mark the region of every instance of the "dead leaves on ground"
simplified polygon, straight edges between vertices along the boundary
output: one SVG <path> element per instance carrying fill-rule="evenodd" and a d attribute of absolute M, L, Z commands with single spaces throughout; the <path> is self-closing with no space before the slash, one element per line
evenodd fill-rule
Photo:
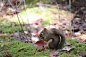
<path fill-rule="evenodd" d="M 20 51 L 25 49 L 25 47 L 23 47 L 17 50 L 19 53 Z"/>
<path fill-rule="evenodd" d="M 7 53 L 2 56 L 8 57 L 12 57 L 11 54 L 13 53 Z"/>
<path fill-rule="evenodd" d="M 48 55 L 51 57 L 52 57 L 60 52 L 57 51 L 56 52 L 52 52 Z"/>
<path fill-rule="evenodd" d="M 84 54 L 80 54 L 80 56 L 85 57 L 86 57 L 86 53 L 82 53 Z"/>
<path fill-rule="evenodd" d="M 61 49 L 64 51 L 70 51 L 74 48 L 76 47 L 72 47 L 66 46 L 65 47 Z"/>

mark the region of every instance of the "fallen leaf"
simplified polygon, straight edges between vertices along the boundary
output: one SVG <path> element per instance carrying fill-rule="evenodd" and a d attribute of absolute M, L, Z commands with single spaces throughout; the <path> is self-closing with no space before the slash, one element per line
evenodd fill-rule
<path fill-rule="evenodd" d="M 44 46 L 45 42 L 44 44 L 44 41 L 38 41 L 35 43 L 38 47 L 39 48 L 43 46 Z"/>
<path fill-rule="evenodd" d="M 41 19 L 37 19 L 39 20 L 33 22 L 32 24 L 36 24 L 37 25 L 41 23 L 41 21 L 43 21 L 42 17 Z"/>
<path fill-rule="evenodd" d="M 52 57 L 60 52 L 57 51 L 55 52 L 53 52 L 48 55 L 51 57 Z"/>
<path fill-rule="evenodd" d="M 13 53 L 7 53 L 2 56 L 8 57 L 12 57 L 11 54 Z"/>
<path fill-rule="evenodd" d="M 73 33 L 76 35 L 74 36 L 81 36 L 81 34 L 82 33 L 78 32 Z"/>
<path fill-rule="evenodd" d="M 17 50 L 18 52 L 24 49 L 26 47 L 23 47 Z"/>
<path fill-rule="evenodd" d="M 38 36 L 40 35 L 36 32 L 35 34 Z"/>
<path fill-rule="evenodd" d="M 67 42 L 65 43 L 69 46 L 73 45 L 73 43 Z"/>
<path fill-rule="evenodd" d="M 25 34 L 28 34 L 28 31 L 24 31 Z"/>
<path fill-rule="evenodd" d="M 80 56 L 84 56 L 85 57 L 86 55 L 86 53 L 82 53 L 84 54 L 80 54 Z"/>
<path fill-rule="evenodd" d="M 83 43 L 84 41 L 84 39 L 79 38 L 78 42 L 79 42 Z"/>
<path fill-rule="evenodd" d="M 14 35 L 15 36 L 19 37 L 17 36 L 19 36 L 19 32 L 15 32 Z"/>
<path fill-rule="evenodd" d="M 5 32 L 1 31 L 0 30 L 0 34 L 3 34 Z"/>
<path fill-rule="evenodd" d="M 71 38 L 68 34 L 67 37 L 67 38 Z"/>
<path fill-rule="evenodd" d="M 86 40 L 86 34 L 81 34 L 83 35 L 79 36 L 79 38 Z"/>
<path fill-rule="evenodd" d="M 0 13 L 0 17 L 5 15 L 5 12 L 3 11 L 1 12 Z"/>
<path fill-rule="evenodd" d="M 40 52 L 45 50 L 44 46 L 43 48 L 38 49 L 37 52 Z"/>
<path fill-rule="evenodd" d="M 12 37 L 13 36 L 15 32 L 13 32 L 13 33 L 8 36 L 8 37 Z"/>
<path fill-rule="evenodd" d="M 69 51 L 73 49 L 74 47 L 75 49 L 74 45 L 73 47 L 64 46 L 66 47 L 62 48 L 63 51 Z"/>

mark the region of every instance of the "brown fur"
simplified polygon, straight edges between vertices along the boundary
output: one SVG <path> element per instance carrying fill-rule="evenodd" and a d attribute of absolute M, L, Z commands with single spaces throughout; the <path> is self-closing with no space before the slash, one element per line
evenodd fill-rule
<path fill-rule="evenodd" d="M 39 36 L 41 40 L 46 41 L 48 42 L 47 45 L 44 46 L 51 49 L 58 49 L 62 48 L 63 44 L 64 46 L 65 41 L 65 37 L 62 31 L 55 29 L 56 28 L 48 29 L 44 28 L 44 29 L 40 34 Z M 60 37 L 61 37 L 61 38 L 60 39 Z"/>

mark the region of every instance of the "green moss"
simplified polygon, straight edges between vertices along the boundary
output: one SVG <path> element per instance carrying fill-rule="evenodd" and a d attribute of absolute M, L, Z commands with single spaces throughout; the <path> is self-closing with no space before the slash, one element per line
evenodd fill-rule
<path fill-rule="evenodd" d="M 42 20 L 41 24 L 44 25 L 48 24 L 50 20 L 51 19 L 47 19 L 43 21 Z"/>
<path fill-rule="evenodd" d="M 10 26 L 5 26 L 1 28 L 0 29 L 0 30 L 4 32 L 5 33 L 9 33 L 7 32 L 11 33 L 15 32 L 22 31 L 22 28 L 19 26 L 14 26 L 8 27 Z M 26 30 L 25 26 L 24 25 L 23 30 Z"/>
<path fill-rule="evenodd" d="M 3 31 L 5 33 L 9 33 L 7 32 L 11 33 L 15 32 L 22 31 L 22 30 L 21 26 L 17 26 L 16 23 L 12 23 L 8 21 L 9 22 L 6 22 L 1 25 L 0 26 L 0 31 Z M 23 30 L 26 30 L 25 26 L 23 26 Z"/>
<path fill-rule="evenodd" d="M 28 3 L 28 6 L 32 8 L 33 7 L 37 6 L 36 3 L 39 2 L 40 2 L 40 0 L 36 0 L 32 1 L 33 0 L 27 0 L 26 3 L 27 5 Z M 41 0 L 41 2 L 47 1 L 45 0 Z"/>
<path fill-rule="evenodd" d="M 9 36 L 6 34 L 0 34 L 0 37 Z"/>
<path fill-rule="evenodd" d="M 0 51 L 3 51 L 5 52 L 1 52 L 3 53 L 0 52 L 1 55 L 2 53 L 3 55 L 7 53 L 12 53 L 12 56 L 18 57 L 16 56 L 20 57 L 24 56 L 25 57 L 31 55 L 33 55 L 34 54 L 37 47 L 36 47 L 30 43 L 23 43 L 13 38 L 6 38 L 2 40 L 6 42 L 3 42 L 4 46 L 3 44 L 3 48 L 0 47 Z M 24 47 L 26 47 L 24 49 L 19 52 L 16 50 L 18 50 L 23 47 Z M 5 51 L 3 50 L 6 49 L 8 51 Z M 9 42 L 8 43 L 8 41 L 9 41 Z M 34 49 L 35 49 L 35 50 L 34 51 Z"/>
<path fill-rule="evenodd" d="M 85 53 L 86 53 L 86 47 L 85 49 L 86 45 L 85 43 L 80 43 L 75 40 L 75 39 L 68 38 L 67 37 L 66 42 L 74 43 L 73 44 L 72 46 L 68 46 L 70 47 L 75 46 L 75 48 L 68 52 L 69 51 L 62 51 L 61 49 L 55 50 L 49 49 L 43 50 L 45 51 L 38 52 L 37 53 L 36 48 L 38 48 L 30 43 L 23 43 L 19 41 L 14 38 L 3 38 L 5 39 L 1 38 L 0 37 L 0 41 L 4 41 L 0 44 L 0 51 L 4 51 L 2 52 L 0 52 L 0 54 L 3 54 L 2 56 L 7 53 L 13 53 L 11 55 L 14 57 L 23 57 L 21 56 L 25 57 L 29 57 L 27 56 L 34 57 L 48 57 L 49 55 L 49 53 L 57 51 L 60 52 L 56 55 L 60 55 L 57 57 L 81 57 L 80 54 Z M 23 47 L 24 47 L 26 47 L 24 49 L 18 52 L 17 50 L 18 50 Z M 1 46 L 3 43 L 3 48 L 1 48 Z M 68 45 L 63 45 L 66 46 Z M 78 51 L 78 52 L 77 53 L 77 51 Z M 0 55 L 0 56 L 1 56 L 2 55 Z"/>
<path fill-rule="evenodd" d="M 49 1 L 47 1 L 46 4 L 51 4 L 51 2 Z"/>
<path fill-rule="evenodd" d="M 66 39 L 66 42 L 76 43 L 79 42 L 75 39 L 70 38 Z"/>
<path fill-rule="evenodd" d="M 66 56 L 69 56 L 69 57 L 76 57 L 79 56 L 80 57 L 79 54 L 86 53 L 86 48 L 85 48 L 86 47 L 86 44 L 85 43 L 79 43 L 79 42 L 77 42 L 77 40 L 69 38 L 66 39 L 66 42 L 70 42 L 70 43 L 73 43 L 73 45 L 72 46 L 75 46 L 75 48 L 72 50 L 68 52 L 67 51 L 61 51 L 61 49 L 58 49 L 58 50 L 51 50 L 51 49 L 47 49 L 47 50 L 41 52 L 38 52 L 36 51 L 36 47 L 35 46 L 29 43 L 27 44 L 27 43 L 23 43 L 13 38 L 5 38 L 3 39 L 3 38 L 0 38 L 0 41 L 3 41 L 3 43 L 0 44 L 0 51 L 4 51 L 3 53 L 0 52 L 1 54 L 5 54 L 5 53 L 12 53 L 12 56 L 16 57 L 16 56 L 21 57 L 21 54 L 24 57 L 25 56 L 26 57 L 30 56 L 33 57 L 33 55 L 36 57 L 36 56 L 41 56 L 41 57 L 44 57 L 44 56 L 49 56 L 49 53 L 51 53 L 51 52 L 60 51 L 59 54 L 56 55 L 61 55 L 59 57 L 62 57 L 65 56 L 66 57 Z M 25 47 L 24 50 L 22 50 L 20 52 L 17 52 L 18 49 L 22 48 L 22 47 Z M 64 47 L 68 45 L 66 44 L 63 46 Z M 3 48 L 1 48 L 1 46 L 3 44 Z M 1 34 L 1 37 L 5 35 L 3 35 Z M 4 51 L 4 50 L 7 50 L 7 51 Z M 77 51 L 79 51 L 78 54 Z M 68 55 L 68 54 L 70 54 Z M 10 29 L 10 28 L 9 28 Z M 17 29 L 18 29 L 18 28 Z M 8 30 L 8 29 L 7 29 Z M 12 30 L 12 29 L 11 30 Z M 71 46 L 70 46 L 71 47 Z M 8 51 L 9 50 L 9 51 Z M 77 54 L 77 55 L 76 54 Z"/>
<path fill-rule="evenodd" d="M 0 23 L 2 23 L 4 21 L 3 17 L 0 17 Z"/>
<path fill-rule="evenodd" d="M 74 54 L 64 53 L 61 55 L 57 57 L 83 57 L 78 55 L 77 56 Z"/>

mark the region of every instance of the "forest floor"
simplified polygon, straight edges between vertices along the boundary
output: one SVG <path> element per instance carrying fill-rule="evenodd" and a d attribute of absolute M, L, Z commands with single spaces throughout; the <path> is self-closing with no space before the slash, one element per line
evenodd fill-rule
<path fill-rule="evenodd" d="M 34 57 L 38 57 L 36 56 L 43 57 L 53 56 L 58 57 L 58 56 L 61 57 L 77 57 L 86 56 L 86 26 L 86 11 L 85 0 L 81 1 L 82 0 L 77 0 L 74 2 L 72 2 L 72 7 L 71 12 L 73 13 L 70 13 L 70 9 L 67 4 L 63 6 L 64 5 L 60 5 L 60 10 L 58 10 L 56 5 L 52 4 L 53 5 L 49 4 L 48 5 L 44 4 L 43 3 L 50 3 L 46 1 L 45 0 L 42 4 L 41 2 L 36 2 L 36 7 L 33 7 L 33 5 L 34 4 L 26 5 L 26 12 L 25 9 L 24 5 L 21 5 L 17 10 L 19 16 L 17 16 L 16 9 L 12 8 L 8 3 L 4 4 L 5 3 L 0 2 L 0 32 L 0 56 L 5 57 L 29 57 L 27 56 Z M 40 31 L 45 27 L 50 28 L 54 28 L 52 27 L 59 29 L 63 31 L 66 37 L 66 42 L 64 46 L 63 45 L 63 49 L 55 50 L 47 49 L 43 48 L 45 47 L 37 48 L 37 43 L 36 43 L 39 39 L 38 34 L 40 34 Z M 71 22 L 72 38 L 69 36 L 71 35 L 70 30 L 70 22 Z M 30 39 L 30 35 L 32 37 L 32 41 L 28 41 L 27 39 Z M 23 34 L 22 30 L 23 28 L 24 32 Z M 41 45 L 45 44 L 41 42 Z M 31 8 L 27 8 L 31 6 L 32 6 Z M 62 3 L 61 1 L 58 3 Z M 4 6 L 2 5 L 3 3 L 4 5 Z M 12 3 L 14 3 L 13 1 Z M 40 6 L 41 4 L 41 8 Z M 19 17 L 19 21 L 18 19 Z M 20 24 L 19 22 L 20 20 Z M 21 25 L 22 23 L 22 27 Z M 40 7 L 37 7 L 38 6 Z M 70 20 L 71 18 L 71 21 Z M 29 31 L 31 32 L 28 32 Z"/>

